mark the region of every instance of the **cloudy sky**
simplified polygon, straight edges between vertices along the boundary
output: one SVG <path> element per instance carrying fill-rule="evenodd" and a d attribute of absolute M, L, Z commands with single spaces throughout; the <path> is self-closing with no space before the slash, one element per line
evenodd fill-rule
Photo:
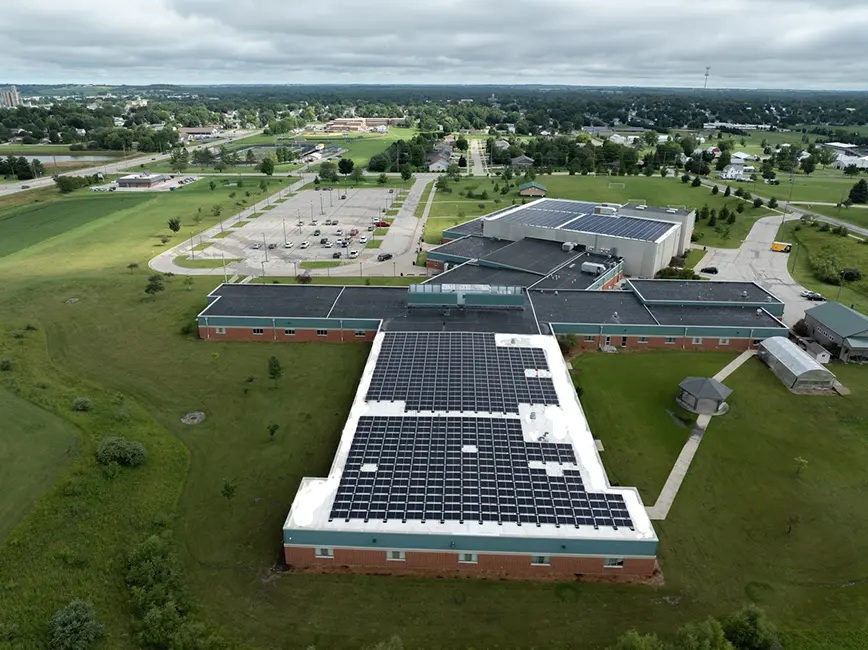
<path fill-rule="evenodd" d="M 868 86 L 868 0 L 551 0 L 440 0 L 436 2 L 409 0 L 150 0 L 4 0 L 0 28 L 0 83 L 559 83 L 581 85 L 701 86 L 706 65 L 712 66 L 709 87 L 864 89 Z"/>

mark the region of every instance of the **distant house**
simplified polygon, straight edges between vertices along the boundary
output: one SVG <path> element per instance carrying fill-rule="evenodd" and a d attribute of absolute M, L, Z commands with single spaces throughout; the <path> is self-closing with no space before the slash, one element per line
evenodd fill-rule
<path fill-rule="evenodd" d="M 628 141 L 626 137 L 616 133 L 610 136 L 609 140 L 616 144 L 624 144 Z"/>
<path fill-rule="evenodd" d="M 743 152 L 739 151 L 731 154 L 731 159 L 735 160 L 748 161 L 752 161 L 756 159 L 753 155 Z"/>
<path fill-rule="evenodd" d="M 430 160 L 428 164 L 428 171 L 435 172 L 445 172 L 448 168 L 450 164 L 449 159 L 438 156 Z"/>
<path fill-rule="evenodd" d="M 751 179 L 745 173 L 745 167 L 741 164 L 729 164 L 720 172 L 720 179 L 724 180 L 746 181 Z"/>
<path fill-rule="evenodd" d="M 706 152 L 718 157 L 721 155 L 721 150 L 717 147 L 713 146 L 706 149 Z"/>
<path fill-rule="evenodd" d="M 837 302 L 827 302 L 806 310 L 805 315 L 805 322 L 810 336 L 826 347 L 831 349 L 842 361 L 868 361 L 868 317 Z"/>
<path fill-rule="evenodd" d="M 590 140 L 590 144 L 595 147 L 602 147 L 604 143 L 600 140 L 591 138 L 593 139 Z"/>
<path fill-rule="evenodd" d="M 530 168 L 534 166 L 534 160 L 526 155 L 521 155 L 511 159 L 510 166 L 516 168 Z"/>
<path fill-rule="evenodd" d="M 519 186 L 519 195 L 525 197 L 545 197 L 547 192 L 547 188 L 539 183 L 533 182 L 529 182 Z"/>
<path fill-rule="evenodd" d="M 658 144 L 663 144 L 667 142 L 670 138 L 670 137 L 671 136 L 663 134 L 665 135 L 658 135 L 658 136 L 657 140 Z"/>
<path fill-rule="evenodd" d="M 453 134 L 450 134 L 445 136 L 443 140 L 450 145 L 454 143 L 456 138 Z"/>
<path fill-rule="evenodd" d="M 497 140 L 494 144 L 494 147 L 501 150 L 505 150 L 509 148 L 510 144 L 507 140 L 503 139 L 499 139 L 501 140 Z"/>

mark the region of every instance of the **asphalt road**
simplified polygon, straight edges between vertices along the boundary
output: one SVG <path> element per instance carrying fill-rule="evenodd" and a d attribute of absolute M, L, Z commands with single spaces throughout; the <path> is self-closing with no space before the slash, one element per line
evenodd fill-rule
<path fill-rule="evenodd" d="M 105 161 L 105 164 L 65 173 L 62 175 L 69 176 L 79 176 L 95 174 L 101 172 L 107 175 L 119 173 L 141 164 L 169 159 L 169 155 L 154 152 L 133 158 L 122 159 L 117 162 Z M 0 185 L 0 196 L 25 191 L 24 186 L 30 189 L 50 186 L 54 184 L 53 179 L 49 176 L 43 178 Z M 245 131 L 238 135 L 189 147 L 187 151 L 191 152 L 201 148 L 219 147 L 220 145 L 229 143 L 261 133 L 261 129 L 253 131 Z M 38 155 L 37 149 L 33 155 Z"/>

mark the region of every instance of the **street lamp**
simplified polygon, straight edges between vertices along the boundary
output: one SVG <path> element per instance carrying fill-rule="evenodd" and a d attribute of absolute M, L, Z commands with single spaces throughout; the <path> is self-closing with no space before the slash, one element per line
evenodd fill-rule
<path fill-rule="evenodd" d="M 285 219 L 286 218 L 282 219 L 283 232 L 284 236 L 284 243 L 286 246 L 287 241 L 286 228 L 285 223 Z"/>
<path fill-rule="evenodd" d="M 264 277 L 266 276 L 265 265 L 264 267 L 265 262 L 261 260 L 262 276 Z"/>
<path fill-rule="evenodd" d="M 265 234 L 263 231 L 262 235 L 263 239 L 263 247 L 265 254 L 265 262 L 269 261 L 268 260 L 268 247 L 267 247 Z"/>

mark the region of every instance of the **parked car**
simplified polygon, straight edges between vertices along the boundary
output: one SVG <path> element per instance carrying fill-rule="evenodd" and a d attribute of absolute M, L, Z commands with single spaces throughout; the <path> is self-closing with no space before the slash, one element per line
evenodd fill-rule
<path fill-rule="evenodd" d="M 314 187 L 315 191 L 320 191 L 321 188 L 318 185 Z"/>
<path fill-rule="evenodd" d="M 380 262 L 388 260 L 393 258 L 393 254 L 389 253 L 380 253 L 377 258 Z"/>
<path fill-rule="evenodd" d="M 804 296 L 807 300 L 812 301 L 825 301 L 826 299 L 822 294 L 808 290 L 807 295 Z"/>
<path fill-rule="evenodd" d="M 372 225 L 367 227 L 367 231 L 369 231 L 371 232 L 375 230 L 375 226 Z"/>
<path fill-rule="evenodd" d="M 362 244 L 366 244 L 368 240 L 367 236 L 361 236 L 359 240 L 359 243 Z"/>
<path fill-rule="evenodd" d="M 305 241 L 300 245 L 300 249 L 306 249 L 310 247 L 310 243 L 309 241 Z"/>
<path fill-rule="evenodd" d="M 347 196 L 346 194 L 342 194 L 340 197 L 341 200 L 346 200 Z"/>
<path fill-rule="evenodd" d="M 278 248 L 276 243 L 271 243 L 269 244 L 268 245 L 268 249 L 271 250 Z"/>
<path fill-rule="evenodd" d="M 386 228 L 390 227 L 391 223 L 386 221 L 379 221 L 375 223 L 375 227 Z"/>
<path fill-rule="evenodd" d="M 317 229 L 314 230 L 313 235 L 314 236 L 320 236 L 321 234 L 321 230 L 317 228 Z"/>
<path fill-rule="evenodd" d="M 284 243 L 284 248 L 289 249 L 293 247 L 293 243 L 292 241 L 288 241 Z"/>
<path fill-rule="evenodd" d="M 29 185 L 23 185 L 22 184 L 21 189 L 26 190 L 26 189 L 30 189 L 31 186 Z"/>
<path fill-rule="evenodd" d="M 349 259 L 354 259 L 358 257 L 360 251 L 356 250 L 350 250 L 348 254 Z"/>
<path fill-rule="evenodd" d="M 703 267 L 700 271 L 702 273 L 710 274 L 714 275 L 719 273 L 718 268 L 711 266 L 707 267 Z"/>
<path fill-rule="evenodd" d="M 324 189 L 327 191 L 332 191 L 333 189 L 333 187 L 332 186 L 328 186 Z"/>
<path fill-rule="evenodd" d="M 320 239 L 320 243 L 323 244 L 324 244 L 330 241 L 328 237 L 324 237 Z"/>
<path fill-rule="evenodd" d="M 339 259 L 342 257 L 342 253 L 339 251 L 335 251 L 332 256 L 333 259 Z"/>
<path fill-rule="evenodd" d="M 335 234 L 338 236 L 342 236 L 343 234 L 343 230 L 341 229 L 337 229 Z"/>
<path fill-rule="evenodd" d="M 359 234 L 359 229 L 357 228 L 352 228 L 349 232 L 349 233 L 351 236 L 355 236 Z"/>
<path fill-rule="evenodd" d="M 343 248 L 347 248 L 349 244 L 350 243 L 346 240 L 341 240 L 340 245 Z"/>
<path fill-rule="evenodd" d="M 262 245 L 263 244 L 257 243 L 253 243 L 251 246 L 251 248 L 256 250 L 261 249 Z"/>
<path fill-rule="evenodd" d="M 316 226 L 318 225 L 318 221 L 314 219 L 309 223 L 311 224 L 309 225 Z"/>
<path fill-rule="evenodd" d="M 331 241 L 327 241 L 322 245 L 326 248 L 332 248 L 333 246 L 332 242 Z"/>
<path fill-rule="evenodd" d="M 330 219 L 326 219 L 324 223 L 326 226 L 332 225 L 332 220 Z"/>
<path fill-rule="evenodd" d="M 390 189 L 387 191 L 391 194 L 394 193 L 394 189 Z"/>

